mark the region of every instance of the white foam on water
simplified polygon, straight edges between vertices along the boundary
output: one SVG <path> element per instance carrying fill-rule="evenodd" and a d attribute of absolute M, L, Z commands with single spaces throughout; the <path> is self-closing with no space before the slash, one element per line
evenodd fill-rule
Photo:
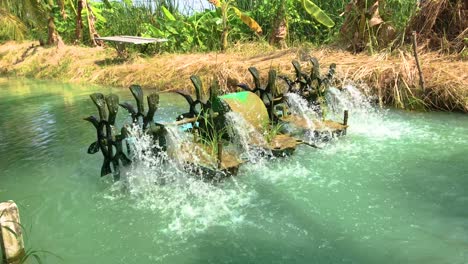
<path fill-rule="evenodd" d="M 228 226 L 234 229 L 251 221 L 247 214 L 248 208 L 261 207 L 262 200 L 258 200 L 255 186 L 260 182 L 267 182 L 297 192 L 298 198 L 304 189 L 301 185 L 294 185 L 296 179 L 301 182 L 333 190 L 342 182 L 317 174 L 311 167 L 303 165 L 302 160 L 285 163 L 283 159 L 277 162 L 267 160 L 263 157 L 270 155 L 262 148 L 254 148 L 249 144 L 252 140 L 267 145 L 263 135 L 237 113 L 227 113 L 227 119 L 230 136 L 240 148 L 251 163 L 243 166 L 240 172 L 256 178 L 253 183 L 249 180 L 238 182 L 234 176 L 220 183 L 214 183 L 200 179 L 195 170 L 188 173 L 180 157 L 187 154 L 180 146 L 191 142 L 191 135 L 180 130 L 176 127 L 167 127 L 168 152 L 161 152 L 157 157 L 152 150 L 157 148 L 151 136 L 141 132 L 137 126 L 130 129 L 132 150 L 134 154 L 132 166 L 122 176 L 122 182 L 115 186 L 124 185 L 127 195 L 109 195 L 110 199 L 129 199 L 134 208 L 154 211 L 159 216 L 155 228 L 161 234 L 175 235 L 184 240 L 191 236 L 215 226 Z M 399 138 L 409 127 L 404 122 L 387 119 L 385 111 L 377 110 L 354 86 L 346 86 L 342 91 L 332 87 L 327 95 L 330 110 L 329 115 L 335 116 L 334 120 L 340 120 L 343 110 L 349 110 L 350 114 L 348 134 L 356 134 L 371 138 Z M 317 115 L 304 100 L 294 95 L 288 95 L 293 112 L 309 119 L 312 124 Z M 352 149 L 356 145 L 343 143 L 338 147 L 329 146 L 322 152 L 331 156 L 347 147 Z M 204 151 L 197 150 L 202 156 Z"/>
<path fill-rule="evenodd" d="M 343 111 L 348 109 L 349 113 L 348 125 L 349 124 L 348 134 L 358 134 L 375 139 L 398 139 L 407 133 L 411 132 L 411 127 L 409 123 L 398 120 L 391 119 L 387 117 L 388 111 L 383 109 L 379 109 L 371 104 L 371 98 L 366 97 L 359 89 L 352 85 L 345 85 L 341 90 L 334 87 L 329 88 L 326 95 L 326 99 L 329 111 L 329 117 L 335 120 L 343 120 Z"/>
<path fill-rule="evenodd" d="M 142 132 L 138 127 L 134 127 L 129 130 L 132 140 L 133 162 L 131 166 L 122 177 L 121 181 L 116 186 L 124 185 L 127 196 L 134 208 L 154 211 L 159 217 L 155 226 L 156 230 L 171 236 L 175 235 L 183 239 L 214 226 L 221 226 L 238 225 L 242 223 L 244 218 L 244 209 L 250 202 L 255 193 L 232 178 L 217 184 L 204 180 L 192 173 L 186 173 L 176 155 L 174 159 L 164 151 L 156 156 L 152 151 L 156 146 L 151 136 Z M 169 148 L 175 148 L 185 140 L 175 129 L 168 133 Z M 115 195 L 106 195 L 111 197 Z"/>

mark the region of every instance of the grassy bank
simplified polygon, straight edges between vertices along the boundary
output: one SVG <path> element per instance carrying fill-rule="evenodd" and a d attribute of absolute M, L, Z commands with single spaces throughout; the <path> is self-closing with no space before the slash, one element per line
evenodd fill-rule
<path fill-rule="evenodd" d="M 411 51 L 399 51 L 392 54 L 379 54 L 372 56 L 361 54 L 352 54 L 343 50 L 327 49 L 293 48 L 284 50 L 276 50 L 268 46 L 246 44 L 233 47 L 225 53 L 165 54 L 148 57 L 134 55 L 126 61 L 116 60 L 115 50 L 108 48 L 94 48 L 75 46 L 63 46 L 59 48 L 43 48 L 32 42 L 20 43 L 8 42 L 0 46 L 0 70 L 2 75 L 46 79 L 52 79 L 70 82 L 89 83 L 125 87 L 137 83 L 146 88 L 154 88 L 160 91 L 174 89 L 191 89 L 190 75 L 197 74 L 206 79 L 215 77 L 219 79 L 225 91 L 233 91 L 237 82 L 250 82 L 251 78 L 247 70 L 251 66 L 257 67 L 265 78 L 270 66 L 276 69 L 282 74 L 292 75 L 293 71 L 291 60 L 295 59 L 301 61 L 304 66 L 310 66 L 303 59 L 309 55 L 317 57 L 324 72 L 330 63 L 337 63 L 337 79 L 338 85 L 348 82 L 363 84 L 370 88 L 368 92 L 377 96 L 382 104 L 411 109 L 423 108 L 468 112 L 468 63 L 454 56 L 443 56 L 437 53 L 426 53 L 419 55 L 426 83 L 424 92 L 419 86 L 419 76 Z"/>

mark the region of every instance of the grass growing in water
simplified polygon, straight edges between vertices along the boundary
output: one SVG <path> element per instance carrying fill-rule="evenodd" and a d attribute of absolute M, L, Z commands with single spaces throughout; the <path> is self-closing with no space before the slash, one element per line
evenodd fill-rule
<path fill-rule="evenodd" d="M 22 264 L 29 263 L 33 260 L 38 264 L 45 263 L 46 256 L 52 256 L 60 260 L 64 260 L 61 257 L 49 251 L 45 250 L 41 250 L 33 248 L 27 247 L 25 246 L 24 253 L 19 261 L 14 263 Z M 32 226 L 29 230 L 25 228 L 25 226 L 20 223 L 15 221 L 16 222 L 11 222 L 21 229 L 21 234 L 19 234 L 14 230 L 7 226 L 0 227 L 4 230 L 0 230 L 0 239 L 2 239 L 1 232 L 8 232 L 13 235 L 17 239 L 23 239 L 23 234 L 26 241 L 23 243 L 27 246 L 30 232 L 31 234 Z M 7 263 L 6 258 L 7 257 L 3 255 L 4 251 L 3 246 L 3 241 L 0 241 L 2 248 L 0 248 L 0 260 L 5 263 Z M 6 211 L 4 210 L 0 212 L 0 219 L 4 215 Z"/>

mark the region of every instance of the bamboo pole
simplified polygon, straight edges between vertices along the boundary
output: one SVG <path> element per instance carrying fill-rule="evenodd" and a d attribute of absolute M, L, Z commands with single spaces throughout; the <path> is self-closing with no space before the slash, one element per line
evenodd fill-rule
<path fill-rule="evenodd" d="M 417 51 L 417 45 L 416 36 L 416 32 L 414 31 L 412 32 L 412 36 L 413 50 L 415 59 L 419 75 L 419 83 L 421 88 L 424 93 L 425 91 L 425 82 L 419 59 Z"/>
<path fill-rule="evenodd" d="M 173 125 L 180 126 L 178 125 L 183 125 L 189 123 L 193 123 L 198 121 L 199 117 L 194 117 L 192 118 L 185 118 L 181 120 L 169 123 L 170 122 L 165 123 L 161 123 L 161 124 L 166 126 Z M 215 118 L 219 116 L 219 113 L 215 112 L 210 116 L 213 118 Z"/>
<path fill-rule="evenodd" d="M 348 119 L 349 115 L 348 110 L 345 110 L 344 113 L 344 117 L 343 124 L 345 127 L 344 131 L 344 135 L 346 135 L 347 131 Z"/>
<path fill-rule="evenodd" d="M 8 264 L 17 264 L 21 261 L 25 254 L 24 244 L 21 226 L 20 221 L 19 211 L 17 205 L 11 200 L 7 202 L 0 203 L 0 242 L 3 258 L 3 263 Z"/>
<path fill-rule="evenodd" d="M 222 158 L 223 146 L 221 140 L 219 140 L 217 145 L 218 149 L 217 156 L 218 165 L 218 169 L 221 169 L 222 167 Z"/>

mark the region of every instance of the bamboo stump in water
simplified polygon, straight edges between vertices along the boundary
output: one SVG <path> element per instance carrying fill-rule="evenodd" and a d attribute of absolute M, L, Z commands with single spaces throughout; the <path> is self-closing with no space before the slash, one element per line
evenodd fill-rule
<path fill-rule="evenodd" d="M 7 201 L 9 202 L 0 203 L 0 242 L 3 258 L 3 262 L 9 264 L 15 264 L 19 263 L 25 254 L 24 245 L 18 207 L 13 201 Z"/>

